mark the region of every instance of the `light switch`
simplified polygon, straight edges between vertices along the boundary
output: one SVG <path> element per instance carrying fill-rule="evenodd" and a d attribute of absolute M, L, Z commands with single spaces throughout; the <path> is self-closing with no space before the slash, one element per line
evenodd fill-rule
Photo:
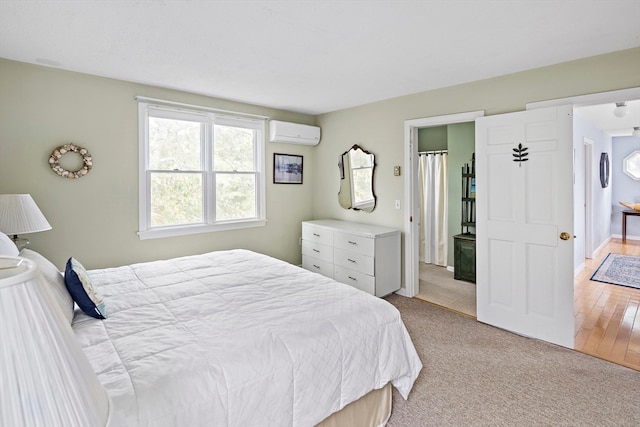
<path fill-rule="evenodd" d="M 399 166 L 394 166 L 394 176 L 400 176 L 401 174 L 401 167 Z"/>

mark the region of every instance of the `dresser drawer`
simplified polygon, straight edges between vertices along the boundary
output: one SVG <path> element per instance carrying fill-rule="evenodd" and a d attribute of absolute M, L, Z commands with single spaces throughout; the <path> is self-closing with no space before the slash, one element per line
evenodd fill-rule
<path fill-rule="evenodd" d="M 323 260 L 328 262 L 333 263 L 334 252 L 334 248 L 332 246 L 328 246 L 315 242 L 302 239 L 302 254 L 305 255 Z"/>
<path fill-rule="evenodd" d="M 334 247 L 349 250 L 373 257 L 375 252 L 375 239 L 341 232 L 334 232 Z"/>
<path fill-rule="evenodd" d="M 315 272 L 330 278 L 334 278 L 334 265 L 330 262 L 304 255 L 302 257 L 302 267 L 307 270 Z"/>
<path fill-rule="evenodd" d="M 303 222 L 302 227 L 302 239 L 307 241 L 312 242 L 318 243 L 327 246 L 333 246 L 333 230 L 327 229 L 328 228 L 314 226 Z"/>
<path fill-rule="evenodd" d="M 373 257 L 351 250 L 335 248 L 334 252 L 333 263 L 336 265 L 360 272 L 371 276 L 375 276 L 375 263 Z"/>
<path fill-rule="evenodd" d="M 371 276 L 364 274 L 345 268 L 339 266 L 335 266 L 334 271 L 334 279 L 338 281 L 352 286 L 370 294 L 375 296 L 375 278 Z"/>

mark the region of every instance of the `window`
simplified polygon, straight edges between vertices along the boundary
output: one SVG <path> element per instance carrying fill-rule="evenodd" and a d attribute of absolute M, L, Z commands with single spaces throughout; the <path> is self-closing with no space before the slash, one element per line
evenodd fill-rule
<path fill-rule="evenodd" d="M 265 225 L 264 131 L 266 121 L 258 118 L 232 117 L 208 111 L 188 110 L 139 102 L 140 149 L 140 238 L 145 239 L 260 226 Z"/>
<path fill-rule="evenodd" d="M 630 177 L 635 180 L 640 180 L 640 150 L 636 150 L 627 156 L 623 161 L 623 169 L 624 173 Z"/>

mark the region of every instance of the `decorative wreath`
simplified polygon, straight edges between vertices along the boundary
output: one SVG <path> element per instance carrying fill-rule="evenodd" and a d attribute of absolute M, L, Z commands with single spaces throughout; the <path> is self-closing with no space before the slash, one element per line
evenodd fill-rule
<path fill-rule="evenodd" d="M 55 148 L 49 159 L 50 166 L 55 173 L 64 178 L 73 179 L 80 178 L 86 175 L 92 168 L 92 157 L 86 149 L 73 144 L 66 144 Z M 77 153 L 82 156 L 83 166 L 81 169 L 74 171 L 69 171 L 64 169 L 59 165 L 59 161 L 63 156 L 70 152 Z"/>

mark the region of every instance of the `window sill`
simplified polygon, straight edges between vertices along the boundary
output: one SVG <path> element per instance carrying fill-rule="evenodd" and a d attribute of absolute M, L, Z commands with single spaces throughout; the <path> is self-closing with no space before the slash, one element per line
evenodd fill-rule
<path fill-rule="evenodd" d="M 224 231 L 241 229 L 259 227 L 266 225 L 267 220 L 261 219 L 263 220 L 258 220 L 231 222 L 216 224 L 201 224 L 182 226 L 155 228 L 137 232 L 140 239 L 141 240 L 153 239 L 189 235 L 207 233 L 211 232 Z"/>

